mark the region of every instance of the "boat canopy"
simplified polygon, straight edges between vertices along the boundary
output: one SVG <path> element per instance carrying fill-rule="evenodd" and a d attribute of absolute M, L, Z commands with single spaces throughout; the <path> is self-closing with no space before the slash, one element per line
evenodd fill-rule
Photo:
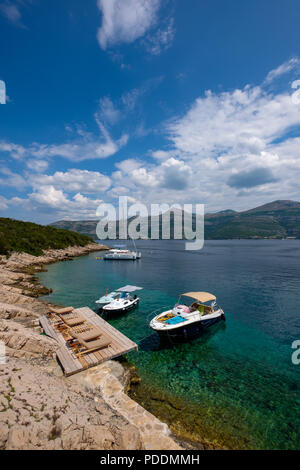
<path fill-rule="evenodd" d="M 216 300 L 216 297 L 214 295 L 207 292 L 189 292 L 181 295 L 186 296 L 187 296 L 195 299 L 201 302 L 205 302 L 212 301 Z"/>
<path fill-rule="evenodd" d="M 138 290 L 142 290 L 143 288 L 141 287 L 129 285 L 127 285 L 125 286 L 118 289 L 117 288 L 117 292 L 126 292 L 130 293 L 135 291 Z"/>

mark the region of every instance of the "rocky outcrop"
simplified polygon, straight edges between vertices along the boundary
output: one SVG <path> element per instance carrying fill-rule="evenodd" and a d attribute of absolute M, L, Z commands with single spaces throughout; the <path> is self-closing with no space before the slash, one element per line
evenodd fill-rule
<path fill-rule="evenodd" d="M 6 345 L 6 354 L 12 357 L 25 358 L 29 359 L 34 358 L 41 360 L 48 358 L 53 358 L 58 347 L 58 343 L 50 338 L 43 336 L 37 331 L 25 327 L 14 321 L 0 320 L 0 340 Z"/>
<path fill-rule="evenodd" d="M 143 445 L 145 450 L 180 450 L 181 448 L 173 439 L 167 424 L 161 422 L 154 416 L 137 403 L 132 400 L 124 391 L 125 384 L 123 379 L 124 377 L 124 369 L 121 364 L 112 361 L 108 361 L 98 366 L 87 370 L 77 375 L 72 377 L 71 381 L 79 382 L 84 385 L 94 393 L 98 392 L 104 401 L 121 416 L 127 421 L 138 428 Z"/>
<path fill-rule="evenodd" d="M 39 314 L 28 308 L 24 308 L 17 305 L 2 303 L 0 303 L 0 319 L 15 319 L 18 321 L 26 320 L 27 319 L 31 319 L 34 317 L 38 318 Z"/>
<path fill-rule="evenodd" d="M 12 450 L 21 449 L 39 450 L 37 449 L 95 450 L 104 449 L 108 450 L 135 449 L 142 449 L 143 445 L 138 429 L 112 409 L 102 400 L 78 384 L 69 382 L 64 378 L 51 375 L 42 367 L 37 367 L 19 359 L 10 358 L 7 364 L 1 367 L 0 372 L 0 449 Z"/>
<path fill-rule="evenodd" d="M 45 251 L 43 256 L 36 257 L 25 253 L 12 253 L 10 257 L 0 256 L 0 318 L 9 319 L 15 319 L 18 321 L 27 323 L 36 318 L 46 313 L 48 309 L 47 303 L 36 300 L 39 295 L 46 294 L 49 290 L 40 285 L 34 273 L 44 269 L 44 265 L 66 259 L 71 259 L 74 257 L 97 251 L 106 249 L 106 246 L 92 243 L 84 247 L 70 247 L 65 249 Z"/>
<path fill-rule="evenodd" d="M 42 256 L 35 256 L 25 253 L 18 253 L 14 252 L 8 258 L 4 256 L 0 256 L 0 263 L 7 269 L 13 272 L 19 272 L 26 267 L 31 266 L 41 265 L 48 264 L 58 261 L 69 259 L 89 253 L 103 250 L 108 249 L 106 246 L 95 243 L 91 243 L 83 247 L 77 246 L 69 247 L 65 249 L 61 249 L 57 250 L 52 249 L 46 250 Z"/>

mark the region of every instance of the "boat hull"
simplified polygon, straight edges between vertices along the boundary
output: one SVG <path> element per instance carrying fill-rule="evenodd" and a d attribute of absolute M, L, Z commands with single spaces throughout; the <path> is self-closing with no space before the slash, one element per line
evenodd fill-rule
<path fill-rule="evenodd" d="M 111 309 L 107 309 L 104 307 L 100 310 L 103 312 L 108 316 L 110 316 L 124 314 L 134 309 L 139 304 L 139 300 L 138 298 L 128 305 L 119 308 Z"/>
<path fill-rule="evenodd" d="M 136 260 L 141 258 L 141 253 L 139 252 L 130 252 L 128 253 L 108 253 L 104 255 L 103 259 L 106 260 Z"/>
<path fill-rule="evenodd" d="M 179 326 L 175 328 L 169 329 L 157 329 L 150 326 L 151 329 L 157 333 L 161 338 L 168 339 L 186 339 L 193 338 L 198 336 L 205 330 L 211 326 L 221 321 L 225 321 L 225 315 L 221 314 L 220 316 L 209 319 L 202 320 L 185 325 Z"/>
<path fill-rule="evenodd" d="M 131 255 L 117 256 L 111 255 L 107 255 L 102 259 L 107 260 L 135 260 L 138 258 L 135 256 Z"/>

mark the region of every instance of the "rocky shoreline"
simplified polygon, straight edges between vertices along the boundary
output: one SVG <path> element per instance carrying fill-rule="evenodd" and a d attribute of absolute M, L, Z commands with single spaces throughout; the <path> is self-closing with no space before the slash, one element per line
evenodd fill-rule
<path fill-rule="evenodd" d="M 126 395 L 129 372 L 117 361 L 109 361 L 70 378 L 65 378 L 55 358 L 57 345 L 54 340 L 43 335 L 37 318 L 47 313 L 50 303 L 37 299 L 50 291 L 41 285 L 34 274 L 45 269 L 44 265 L 107 249 L 104 245 L 93 243 L 84 247 L 72 247 L 61 250 L 47 250 L 43 256 L 36 257 L 25 253 L 13 253 L 10 257 L 0 256 L 0 339 L 5 345 L 5 358 L 0 358 L 0 449 L 81 449 L 129 450 L 136 449 L 182 449 L 171 437 L 168 427 Z"/>

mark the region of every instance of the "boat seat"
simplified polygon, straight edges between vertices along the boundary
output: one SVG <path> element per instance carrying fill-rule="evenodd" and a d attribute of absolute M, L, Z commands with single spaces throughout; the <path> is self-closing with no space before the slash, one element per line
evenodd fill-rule
<path fill-rule="evenodd" d="M 94 330 L 101 332 L 99 328 L 89 323 L 85 322 L 84 324 L 79 325 L 72 328 L 71 332 L 77 334 L 83 333 L 85 332 L 96 331 Z"/>
<path fill-rule="evenodd" d="M 49 311 L 57 315 L 62 315 L 67 314 L 73 312 L 74 308 L 73 307 L 69 307 L 58 309 L 51 307 L 49 307 Z"/>
<path fill-rule="evenodd" d="M 78 314 L 72 314 L 70 315 L 60 315 L 60 317 L 65 324 L 70 327 L 84 323 L 86 320 L 82 315 Z"/>
<path fill-rule="evenodd" d="M 202 304 L 196 302 L 192 304 L 190 308 L 193 310 L 195 310 L 201 313 L 201 315 L 209 314 L 213 313 L 213 311 L 212 307 Z"/>
<path fill-rule="evenodd" d="M 86 340 L 79 340 L 82 345 L 87 348 L 88 351 L 84 351 L 84 353 L 88 352 L 90 350 L 103 349 L 107 347 L 111 344 L 111 339 L 104 335 L 101 338 L 88 341 Z"/>
<path fill-rule="evenodd" d="M 199 305 L 197 308 L 197 309 L 201 315 L 204 315 L 205 311 L 204 305 Z"/>
<path fill-rule="evenodd" d="M 177 316 L 172 313 L 168 313 L 162 317 L 158 319 L 157 320 L 157 321 L 164 322 L 167 320 L 168 320 L 175 317 L 175 316 Z"/>
<path fill-rule="evenodd" d="M 102 334 L 101 330 L 98 328 L 93 328 L 86 331 L 78 333 L 74 332 L 71 331 L 70 333 L 72 336 L 80 341 L 90 341 L 94 339 L 99 338 Z"/>

